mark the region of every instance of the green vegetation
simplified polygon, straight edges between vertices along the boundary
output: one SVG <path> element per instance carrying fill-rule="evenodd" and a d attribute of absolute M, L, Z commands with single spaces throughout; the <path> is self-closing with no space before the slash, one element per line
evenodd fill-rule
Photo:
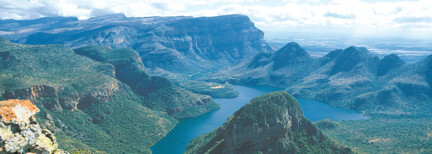
<path fill-rule="evenodd" d="M 415 63 L 405 63 L 396 55 L 388 55 L 381 59 L 376 55 L 370 52 L 365 48 L 352 46 L 343 50 L 337 50 L 330 52 L 323 57 L 313 58 L 303 49 L 297 43 L 291 42 L 284 47 L 277 51 L 272 53 L 261 53 L 247 59 L 239 62 L 232 66 L 221 70 L 217 73 L 207 78 L 207 81 L 212 81 L 221 83 L 226 82 L 237 84 L 258 85 L 282 88 L 296 97 L 311 99 L 327 103 L 336 107 L 352 109 L 362 112 L 368 115 L 381 114 L 397 115 L 402 114 L 408 115 L 430 113 L 432 110 L 432 67 L 432 55 Z"/>
<path fill-rule="evenodd" d="M 324 133 L 340 143 L 346 145 L 356 151 L 363 153 L 432 153 L 432 118 L 428 117 L 421 117 L 417 116 L 415 117 L 393 116 L 381 116 L 383 117 L 373 119 L 352 121 L 344 121 L 338 122 L 330 121 L 331 123 L 335 123 L 338 125 L 332 128 L 326 127 L 328 120 L 324 121 L 319 121 L 315 123 Z"/>
<path fill-rule="evenodd" d="M 294 97 L 285 92 L 280 91 L 263 95 L 256 98 L 236 112 L 219 128 L 209 133 L 200 136 L 191 141 L 187 148 L 185 153 L 268 153 L 353 153 L 349 148 L 340 146 L 323 134 L 309 121 L 305 118 L 298 103 Z"/>
<path fill-rule="evenodd" d="M 178 82 L 179 86 L 184 88 L 195 93 L 196 93 L 213 96 L 211 97 L 216 98 L 234 98 L 239 96 L 239 92 L 237 91 L 236 91 L 235 87 L 230 84 L 221 84 L 212 82 L 208 82 L 192 80 L 186 80 L 184 81 Z"/>
<path fill-rule="evenodd" d="M 81 55 L 87 56 L 97 61 L 106 62 L 114 65 L 116 74 L 115 75 L 120 81 L 130 86 L 134 92 L 142 97 L 143 101 L 142 100 L 143 105 L 151 109 L 167 113 L 167 114 L 176 118 L 182 118 L 193 117 L 219 108 L 219 106 L 208 96 L 196 94 L 179 87 L 175 86 L 172 82 L 165 78 L 151 75 L 147 73 L 139 55 L 135 50 L 128 48 L 118 49 L 112 50 L 106 47 L 92 46 L 87 47 L 83 47 L 75 50 L 75 52 Z"/>
<path fill-rule="evenodd" d="M 213 102 L 209 96 L 198 95 L 175 86 L 167 79 L 159 77 L 152 77 L 147 74 L 138 60 L 135 51 L 128 49 L 114 50 L 118 55 L 111 54 L 103 55 L 101 59 L 96 60 L 77 54 L 71 49 L 57 45 L 21 45 L 12 43 L 0 37 L 0 99 L 29 99 L 39 107 L 41 111 L 37 116 L 40 124 L 44 127 L 55 131 L 60 147 L 71 152 L 91 151 L 97 153 L 150 153 L 149 148 L 163 137 L 177 124 L 177 120 L 166 114 L 170 111 L 175 111 L 171 115 L 178 117 L 189 117 L 198 115 L 218 108 L 217 104 Z M 131 86 L 130 82 L 126 80 L 127 75 L 141 75 L 132 79 L 147 81 L 143 83 L 151 83 L 146 92 L 142 93 L 138 87 Z M 125 74 L 132 70 L 132 74 Z M 160 110 L 153 110 L 153 108 L 160 108 Z M 173 110 L 178 108 L 182 110 Z"/>

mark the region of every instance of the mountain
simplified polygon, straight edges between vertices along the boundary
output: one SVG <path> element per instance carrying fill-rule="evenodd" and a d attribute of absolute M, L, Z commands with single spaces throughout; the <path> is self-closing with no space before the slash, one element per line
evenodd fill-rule
<path fill-rule="evenodd" d="M 67 153 L 62 150 L 58 148 L 55 136 L 48 130 L 42 129 L 34 117 L 33 116 L 40 110 L 28 100 L 7 100 L 5 101 L 0 101 L 0 113 L 1 117 L 0 124 L 0 146 L 0 151 L 8 153 L 44 153 L 63 154 Z"/>
<path fill-rule="evenodd" d="M 406 62 L 402 61 L 400 57 L 395 54 L 391 54 L 387 56 L 386 56 L 382 59 L 381 60 L 379 64 L 378 69 L 377 76 L 382 76 L 386 74 L 391 70 L 396 69 L 404 65 L 405 63 Z"/>
<path fill-rule="evenodd" d="M 127 17 L 122 14 L 114 14 L 90 18 L 86 20 L 76 20 L 76 18 L 65 18 L 59 17 L 38 19 L 25 21 L 13 20 L 2 20 L 0 23 L 0 35 L 15 42 L 29 44 L 61 44 L 70 47 L 75 48 L 92 45 L 100 45 L 116 49 L 119 48 L 129 47 L 137 51 L 141 55 L 144 66 L 154 69 L 161 69 L 171 72 L 183 74 L 193 74 L 219 70 L 247 57 L 262 52 L 274 50 L 263 40 L 264 33 L 255 27 L 253 22 L 246 16 L 242 15 L 228 15 L 212 17 L 188 17 L 184 16 L 172 17 Z"/>
<path fill-rule="evenodd" d="M 228 119 L 221 127 L 211 132 L 195 138 L 187 147 L 186 153 L 354 153 L 348 148 L 339 146 L 319 130 L 308 120 L 304 116 L 299 104 L 295 98 L 283 91 L 279 91 L 263 95 L 255 98 L 232 115 Z"/>
<path fill-rule="evenodd" d="M 328 103 L 337 107 L 348 108 L 363 111 L 367 114 L 371 115 L 384 114 L 428 114 L 432 109 L 432 95 L 430 66 L 431 56 L 422 61 L 415 63 L 405 63 L 395 54 L 389 55 L 381 59 L 377 56 L 371 53 L 365 48 L 352 46 L 345 49 L 336 50 L 329 53 L 322 57 L 315 58 L 311 58 L 307 52 L 295 43 L 291 42 L 279 50 L 273 53 L 260 53 L 212 75 L 206 80 L 223 83 L 227 82 L 235 84 L 260 85 L 284 88 L 294 96 L 304 98 L 312 99 Z"/>
<path fill-rule="evenodd" d="M 96 60 L 75 53 L 72 49 L 58 45 L 23 45 L 12 43 L 0 37 L 0 100 L 13 99 L 29 99 L 41 110 L 36 116 L 42 128 L 46 128 L 55 133 L 59 143 L 59 147 L 68 151 L 77 151 L 86 150 L 117 153 L 146 153 L 150 152 L 149 148 L 163 137 L 177 124 L 177 120 L 169 115 L 179 118 L 195 116 L 217 108 L 216 104 L 207 96 L 197 95 L 183 89 L 174 86 L 166 79 L 159 77 L 154 77 L 146 73 L 141 64 L 136 58 L 140 58 L 135 51 L 129 49 L 107 50 L 85 50 L 93 55 Z M 130 85 L 124 77 L 128 75 L 141 75 L 143 86 L 147 81 L 151 85 L 156 84 L 159 89 L 144 90 Z M 173 100 L 162 105 L 155 100 L 161 95 Z M 148 96 L 142 95 L 141 91 L 148 92 Z M 169 89 L 164 92 L 160 89 Z"/>
<path fill-rule="evenodd" d="M 232 84 L 262 85 L 285 88 L 301 79 L 307 75 L 311 69 L 315 67 L 315 63 L 309 54 L 295 42 L 291 42 L 274 53 L 259 53 L 238 63 L 233 66 L 218 72 L 210 77 L 211 81 L 222 82 L 220 83 L 228 82 Z"/>

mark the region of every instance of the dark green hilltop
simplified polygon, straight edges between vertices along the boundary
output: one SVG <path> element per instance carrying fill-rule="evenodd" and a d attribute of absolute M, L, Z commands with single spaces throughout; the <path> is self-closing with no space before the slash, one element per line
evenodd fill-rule
<path fill-rule="evenodd" d="M 198 137 L 191 141 L 185 153 L 195 154 L 208 153 L 301 153 L 353 153 L 350 149 L 339 145 L 326 136 L 315 126 L 308 120 L 304 116 L 299 104 L 296 99 L 286 92 L 281 91 L 265 94 L 255 98 L 236 112 L 219 128 L 211 132 Z"/>

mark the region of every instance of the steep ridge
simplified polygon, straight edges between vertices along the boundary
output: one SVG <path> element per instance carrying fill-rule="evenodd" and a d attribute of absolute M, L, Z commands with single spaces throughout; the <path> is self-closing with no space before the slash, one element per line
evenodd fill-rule
<path fill-rule="evenodd" d="M 149 147 L 166 135 L 176 124 L 177 120 L 159 111 L 154 111 L 142 105 L 148 103 L 130 87 L 116 78 L 116 68 L 113 64 L 99 62 L 77 54 L 71 49 L 57 45 L 23 45 L 12 43 L 5 39 L 0 38 L 0 100 L 11 99 L 29 99 L 39 107 L 40 113 L 36 115 L 41 126 L 55 133 L 59 143 L 59 147 L 65 150 L 78 152 L 82 150 L 86 150 L 115 153 L 150 153 Z M 181 107 L 186 112 L 194 107 L 189 104 Z M 182 99 L 183 95 L 175 94 L 172 99 Z M 199 114 L 209 110 L 200 110 Z"/>
<path fill-rule="evenodd" d="M 87 20 L 69 20 L 69 17 L 62 20 L 55 18 L 44 18 L 49 24 L 36 24 L 37 18 L 33 24 L 21 25 L 22 21 L 9 20 L 5 23 L 0 24 L 1 35 L 16 42 L 30 44 L 60 44 L 74 48 L 92 45 L 99 45 L 114 48 L 120 48 L 129 47 L 135 50 L 141 55 L 145 66 L 154 69 L 161 69 L 175 73 L 186 74 L 193 74 L 199 72 L 203 72 L 214 71 L 228 66 L 233 63 L 260 52 L 272 51 L 272 48 L 263 40 L 264 33 L 255 27 L 253 22 L 246 16 L 242 15 L 229 15 L 213 17 L 197 17 L 199 18 L 181 16 L 177 17 L 149 17 L 131 18 L 127 17 L 122 14 L 115 14 L 91 18 Z M 25 29 L 26 33 L 18 33 L 24 31 Z"/>
<path fill-rule="evenodd" d="M 165 78 L 151 75 L 147 73 L 138 53 L 132 49 L 128 48 L 118 49 L 112 50 L 105 47 L 93 46 L 79 48 L 74 50 L 78 54 L 86 56 L 100 62 L 104 62 L 112 64 L 115 68 L 115 76 L 122 82 L 130 86 L 134 92 L 143 97 L 143 105 L 147 107 L 155 110 L 164 112 L 173 117 L 180 118 L 192 117 L 213 110 L 218 109 L 218 105 L 208 96 L 195 94 L 184 89 L 178 87 Z"/>
<path fill-rule="evenodd" d="M 335 143 L 314 126 L 310 121 L 305 118 L 299 104 L 294 97 L 283 91 L 279 91 L 263 95 L 255 98 L 236 112 L 219 128 L 211 132 L 198 137 L 191 141 L 185 153 L 353 153 L 349 148 L 340 146 Z"/>
<path fill-rule="evenodd" d="M 432 104 L 428 103 L 432 101 L 430 66 L 431 56 L 422 61 L 412 64 L 408 64 L 404 62 L 396 55 L 389 55 L 381 59 L 371 53 L 365 48 L 353 46 L 343 50 L 335 50 L 320 58 L 310 58 L 305 50 L 300 50 L 301 47 L 288 49 L 285 47 L 274 53 L 262 53 L 258 54 L 253 57 L 236 64 L 211 76 L 209 81 L 214 81 L 222 83 L 228 82 L 237 84 L 262 85 L 283 88 L 295 96 L 305 98 L 313 99 L 328 103 L 337 107 L 348 108 L 366 112 L 368 114 L 427 114 L 432 108 Z M 284 63 L 274 69 L 274 65 L 278 61 L 272 57 L 279 57 Z M 279 53 L 285 51 L 290 51 L 290 56 L 284 56 Z M 291 46 L 295 43 L 290 43 L 286 46 Z"/>

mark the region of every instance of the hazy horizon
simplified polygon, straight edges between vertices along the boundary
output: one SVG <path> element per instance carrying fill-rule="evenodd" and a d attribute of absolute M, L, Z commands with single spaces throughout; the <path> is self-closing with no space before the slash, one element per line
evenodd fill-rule
<path fill-rule="evenodd" d="M 184 1 L 156 0 L 151 0 L 143 1 L 137 0 L 115 1 L 110 0 L 106 1 L 101 0 L 89 1 L 82 0 L 74 1 L 30 0 L 0 1 L 1 7 L 0 19 L 33 19 L 43 17 L 65 16 L 66 17 L 76 17 L 80 19 L 87 19 L 91 17 L 109 14 L 119 13 L 123 13 L 128 17 L 171 16 L 192 16 L 196 17 L 205 16 L 214 16 L 230 14 L 243 14 L 249 16 L 256 26 L 266 33 L 266 38 L 271 39 L 281 37 L 276 34 L 293 33 L 304 33 L 317 34 L 326 36 L 349 35 L 353 37 L 379 37 L 383 38 L 396 37 L 403 37 L 412 39 L 429 40 L 432 38 L 432 14 L 429 12 L 432 8 L 432 2 L 425 0 L 380 0 L 376 1 L 368 0 L 307 0 L 303 1 L 295 0 L 272 0 L 268 1 L 260 0 L 236 0 L 232 1 L 222 0 L 211 0 L 207 1 L 189 0 Z"/>

